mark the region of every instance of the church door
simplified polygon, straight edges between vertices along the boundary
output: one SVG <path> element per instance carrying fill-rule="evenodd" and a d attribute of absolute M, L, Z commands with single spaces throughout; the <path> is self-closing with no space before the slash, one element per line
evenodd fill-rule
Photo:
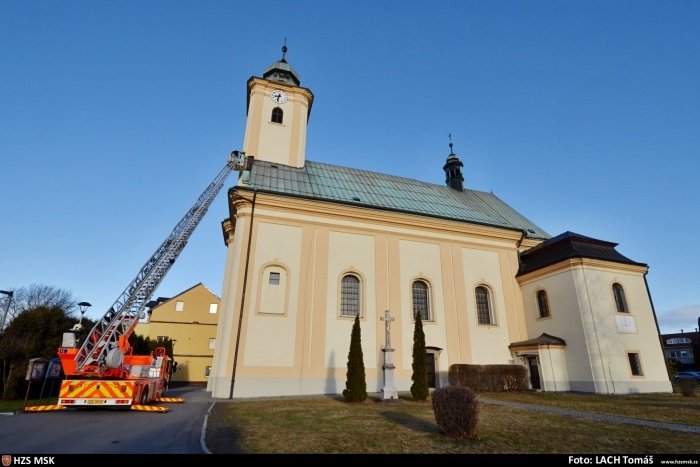
<path fill-rule="evenodd" d="M 435 360 L 436 354 L 431 352 L 427 352 L 426 357 L 427 374 L 428 386 L 430 388 L 436 388 L 436 374 L 435 370 L 436 368 L 436 364 Z"/>
<path fill-rule="evenodd" d="M 528 356 L 527 358 L 530 376 L 530 380 L 532 389 L 539 390 L 541 389 L 540 377 L 539 373 L 538 362 L 538 357 L 534 356 Z"/>

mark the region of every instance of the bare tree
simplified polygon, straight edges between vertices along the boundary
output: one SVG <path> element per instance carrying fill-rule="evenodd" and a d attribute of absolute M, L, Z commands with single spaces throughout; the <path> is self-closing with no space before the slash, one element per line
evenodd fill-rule
<path fill-rule="evenodd" d="M 0 300 L 0 314 L 7 312 L 4 322 L 5 329 L 12 320 L 25 311 L 41 307 L 45 307 L 49 308 L 56 307 L 63 309 L 70 314 L 75 311 L 77 301 L 72 292 L 68 290 L 49 285 L 32 283 L 28 286 L 7 289 L 14 292 L 10 304 L 9 311 L 7 308 L 7 303 L 10 298 L 4 295 Z"/>

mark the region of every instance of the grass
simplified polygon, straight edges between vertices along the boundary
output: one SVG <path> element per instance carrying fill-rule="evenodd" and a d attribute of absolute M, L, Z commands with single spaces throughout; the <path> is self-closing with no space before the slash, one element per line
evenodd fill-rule
<path fill-rule="evenodd" d="M 666 453 L 700 452 L 700 435 L 683 433 L 559 416 L 484 404 L 480 404 L 480 421 L 474 439 L 452 440 L 438 433 L 430 403 L 405 400 L 390 402 L 369 401 L 358 404 L 349 404 L 331 397 L 310 398 L 217 403 L 209 418 L 206 443 L 214 453 L 503 453 Z"/>
<path fill-rule="evenodd" d="M 648 420 L 695 425 L 700 425 L 700 397 L 685 397 L 680 394 L 654 394 L 609 396 L 572 393 L 515 392 L 509 393 L 502 392 L 498 393 L 482 393 L 478 395 L 496 399 L 558 407 L 575 410 L 624 416 Z"/>
<path fill-rule="evenodd" d="M 0 400 L 0 412 L 13 412 L 22 410 L 24 406 L 24 400 Z M 57 398 L 46 398 L 41 400 L 28 400 L 26 406 L 57 404 Z"/>

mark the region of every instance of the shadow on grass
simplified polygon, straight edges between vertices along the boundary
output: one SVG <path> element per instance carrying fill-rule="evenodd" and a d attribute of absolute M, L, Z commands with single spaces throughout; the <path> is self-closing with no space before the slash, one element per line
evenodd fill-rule
<path fill-rule="evenodd" d="M 377 413 L 386 419 L 416 431 L 428 433 L 437 433 L 438 429 L 435 424 L 423 419 L 403 412 L 391 411 L 381 411 Z"/>
<path fill-rule="evenodd" d="M 228 410 L 224 409 L 223 404 L 217 404 L 210 414 L 207 424 L 206 435 L 206 444 L 209 450 L 216 454 L 239 454 L 251 452 L 242 445 L 241 441 L 245 438 L 245 434 L 243 430 L 237 427 L 231 426 L 231 422 L 227 415 Z"/>

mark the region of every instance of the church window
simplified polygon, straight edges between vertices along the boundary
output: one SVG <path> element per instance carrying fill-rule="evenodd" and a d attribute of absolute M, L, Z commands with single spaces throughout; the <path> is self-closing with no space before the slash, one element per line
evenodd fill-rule
<path fill-rule="evenodd" d="M 287 270 L 281 265 L 266 265 L 261 272 L 260 281 L 258 287 L 257 294 L 257 312 L 262 314 L 273 315 L 285 315 L 287 311 L 288 296 L 289 290 L 288 284 L 289 278 Z"/>
<path fill-rule="evenodd" d="M 361 316 L 360 303 L 361 284 L 359 278 L 351 273 L 343 277 L 341 281 L 341 316 L 346 316 L 350 317 Z"/>
<path fill-rule="evenodd" d="M 629 310 L 627 304 L 623 287 L 618 283 L 614 283 L 612 287 L 613 292 L 616 305 L 617 312 L 622 313 L 629 313 Z"/>
<path fill-rule="evenodd" d="M 547 293 L 543 290 L 537 291 L 537 302 L 539 314 L 539 318 L 545 318 L 550 317 L 550 313 L 549 309 Z"/>
<path fill-rule="evenodd" d="M 214 303 L 211 303 L 209 309 L 209 313 L 212 314 L 216 314 L 218 310 L 218 304 Z"/>
<path fill-rule="evenodd" d="M 428 321 L 432 320 L 430 311 L 429 288 L 428 284 L 422 280 L 413 281 L 412 288 L 413 316 L 420 315 L 421 321 Z"/>
<path fill-rule="evenodd" d="M 283 123 L 283 111 L 280 107 L 276 107 L 272 110 L 271 121 L 274 123 Z"/>
<path fill-rule="evenodd" d="M 216 338 L 209 338 L 208 348 L 211 350 L 214 350 L 215 348 Z"/>
<path fill-rule="evenodd" d="M 481 324 L 488 325 L 495 324 L 493 316 L 493 312 L 490 292 L 488 288 L 484 286 L 478 286 L 475 290 L 478 323 Z"/>
<path fill-rule="evenodd" d="M 643 376 L 643 373 L 639 353 L 632 352 L 628 352 L 627 354 L 630 366 L 630 369 L 633 376 Z"/>
<path fill-rule="evenodd" d="M 175 306 L 175 311 L 180 312 L 184 310 L 184 302 L 182 301 L 176 301 Z"/>

